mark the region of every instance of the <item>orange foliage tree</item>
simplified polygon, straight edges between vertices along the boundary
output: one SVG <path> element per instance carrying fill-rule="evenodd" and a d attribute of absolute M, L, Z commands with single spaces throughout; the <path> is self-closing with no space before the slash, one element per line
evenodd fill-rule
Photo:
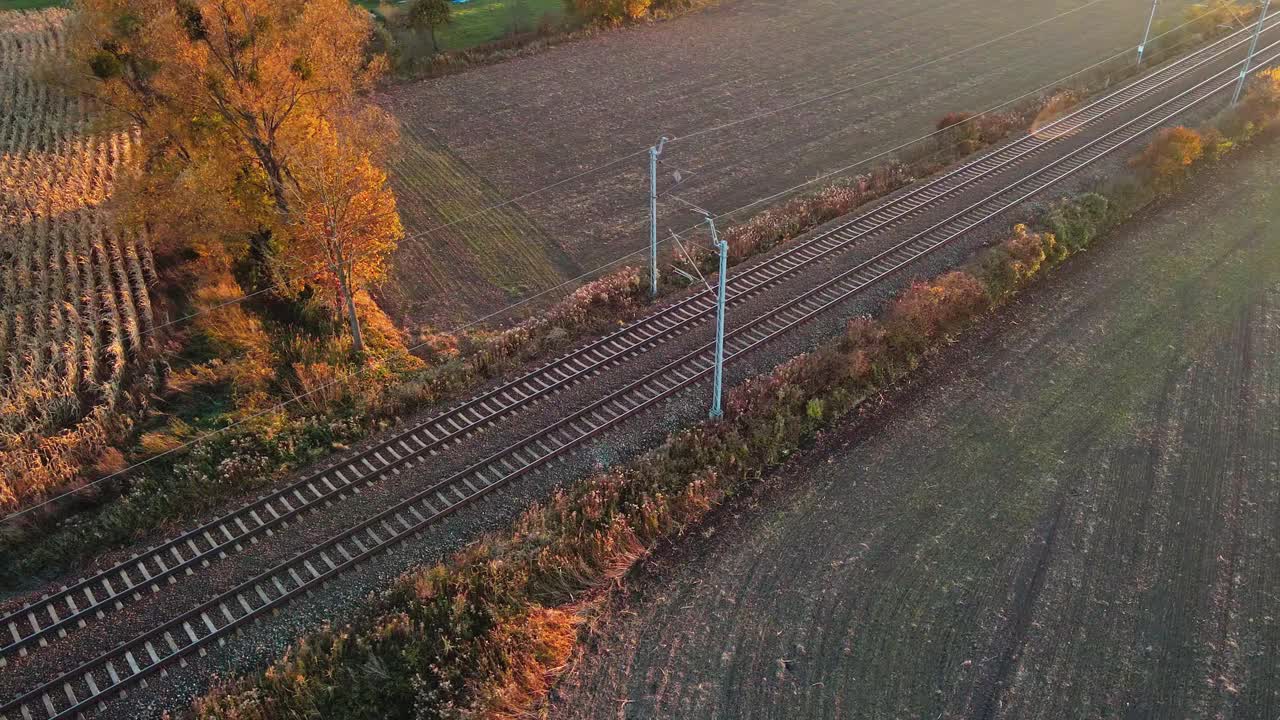
<path fill-rule="evenodd" d="M 73 60 L 83 89 L 131 117 L 149 133 L 156 146 L 170 146 L 183 159 L 193 163 L 204 153 L 224 153 L 221 165 L 230 173 L 242 172 L 247 160 L 260 172 L 267 192 L 278 208 L 287 209 L 285 186 L 292 151 L 283 142 L 292 124 L 306 125 L 312 117 L 325 116 L 351 104 L 357 92 L 368 87 L 386 63 L 367 57 L 366 49 L 373 29 L 366 12 L 344 0 L 79 0 L 73 37 Z"/>
<path fill-rule="evenodd" d="M 1187 171 L 1204 153 L 1203 137 L 1197 131 L 1186 127 L 1180 126 L 1161 130 L 1157 136 L 1131 163 L 1159 190 L 1166 191 L 1172 189 L 1185 175 Z"/>
<path fill-rule="evenodd" d="M 383 132 L 377 132 L 381 118 L 371 112 L 363 118 L 348 122 L 365 128 L 341 133 L 334 123 L 319 119 L 301 142 L 293 164 L 295 182 L 290 184 L 291 219 L 290 241 L 281 254 L 286 263 L 303 270 L 302 278 L 319 276 L 320 282 L 313 284 L 315 290 L 346 310 L 355 352 L 362 354 L 364 347 L 354 296 L 364 285 L 385 275 L 385 258 L 403 235 L 394 196 L 387 184 L 387 175 L 375 162 L 379 149 L 387 145 Z"/>
<path fill-rule="evenodd" d="M 279 272 L 318 259 L 321 295 L 326 281 L 337 282 L 349 316 L 354 310 L 353 289 L 376 275 L 400 231 L 394 203 L 368 142 L 343 135 L 368 131 L 368 123 L 350 123 L 341 118 L 368 116 L 359 99 L 385 68 L 385 59 L 368 53 L 373 28 L 367 12 L 346 0 L 78 0 L 70 64 L 64 76 L 81 91 L 118 110 L 140 127 L 148 153 L 144 169 L 125 193 L 127 216 L 147 227 L 160 245 L 194 248 L 204 264 L 197 279 L 230 282 L 229 267 L 245 259 L 251 281 L 258 291 L 295 286 Z M 337 225 L 328 233 L 319 206 L 326 205 L 335 223 L 376 229 L 353 256 L 334 254 L 332 234 L 352 232 Z M 332 172 L 342 157 L 352 163 L 352 174 L 343 178 Z M 340 219 L 333 215 L 339 203 L 332 193 L 351 192 Z M 358 323 L 352 318 L 355 345 L 360 345 Z M 343 254 L 353 243 L 343 240 Z"/>

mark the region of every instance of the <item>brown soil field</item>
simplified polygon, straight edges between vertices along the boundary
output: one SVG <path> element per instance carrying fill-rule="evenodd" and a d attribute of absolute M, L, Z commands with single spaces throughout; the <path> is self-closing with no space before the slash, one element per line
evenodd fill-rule
<path fill-rule="evenodd" d="M 788 0 L 726 0 L 721 5 L 674 21 L 611 32 L 535 55 L 450 76 L 396 87 L 379 98 L 413 134 L 431 134 L 498 197 L 521 200 L 505 208 L 438 229 L 472 213 L 406 211 L 407 238 L 387 292 L 394 316 L 408 320 L 439 316 L 438 307 L 471 317 L 501 302 L 554 284 L 548 275 L 528 273 L 516 287 L 495 278 L 507 257 L 457 251 L 460 233 L 516 255 L 510 267 L 556 268 L 564 276 L 595 267 L 643 247 L 647 241 L 647 158 L 642 155 L 528 198 L 525 194 L 647 147 L 663 135 L 675 137 L 782 108 L 948 56 L 1084 5 L 1085 0 Z M 664 184 L 676 168 L 685 176 L 677 195 L 717 213 L 729 211 L 929 132 L 942 114 L 955 110 L 982 110 L 1056 80 L 1139 42 L 1150 4 L 1134 0 L 1106 0 L 1024 33 L 883 82 L 669 145 L 664 155 Z M 663 224 L 679 231 L 698 219 L 686 207 L 667 198 L 662 206 Z M 1161 2 L 1163 16 L 1177 16 L 1188 2 Z M 537 226 L 542 232 L 512 231 L 513 224 Z M 422 187 L 435 192 L 431 174 L 423 172 Z M 424 283 L 424 265 L 434 265 L 426 273 L 443 279 Z"/>
<path fill-rule="evenodd" d="M 588 648 L 560 689 L 550 717 L 568 719 L 639 718 L 1239 718 L 1273 720 L 1280 715 L 1280 325 L 1279 142 L 1197 177 L 1180 204 L 1154 209 L 1008 307 L 931 362 L 919 379 L 866 421 L 829 434 L 751 497 L 738 498 L 699 531 L 652 557 L 595 626 Z"/>
<path fill-rule="evenodd" d="M 406 228 L 432 228 L 454 219 L 476 216 L 476 220 L 445 227 L 422 241 L 411 240 L 403 243 L 395 257 L 394 280 L 381 286 L 377 296 L 381 306 L 404 326 L 412 326 L 416 320 L 447 317 L 466 317 L 469 311 L 495 308 L 559 283 L 566 277 L 577 274 L 571 262 L 516 205 L 488 211 L 484 209 L 503 203 L 503 197 L 442 144 L 429 129 L 404 126 L 390 162 L 390 176 L 401 216 Z"/>

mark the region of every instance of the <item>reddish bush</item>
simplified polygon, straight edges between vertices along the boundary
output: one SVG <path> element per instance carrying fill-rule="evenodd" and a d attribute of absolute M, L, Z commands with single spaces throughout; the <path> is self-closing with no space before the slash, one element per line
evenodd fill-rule
<path fill-rule="evenodd" d="M 976 134 L 981 145 L 992 145 L 1004 139 L 1012 132 L 1026 129 L 1027 124 L 1025 118 L 1017 114 L 1018 113 L 995 113 L 984 115 L 975 122 Z"/>
<path fill-rule="evenodd" d="M 989 302 L 986 290 L 978 279 L 964 271 L 952 271 L 932 282 L 917 281 L 890 307 L 886 327 L 888 342 L 904 350 L 922 350 L 937 336 L 950 332 L 975 315 Z"/>
<path fill-rule="evenodd" d="M 943 116 L 937 123 L 938 130 L 942 131 L 939 137 L 940 142 L 944 148 L 950 148 L 959 156 L 971 154 L 982 147 L 983 143 L 979 126 L 979 121 L 975 121 L 973 114 L 965 112 L 950 112 Z"/>
<path fill-rule="evenodd" d="M 1162 191 L 1171 190 L 1184 178 L 1190 166 L 1204 155 L 1203 138 L 1196 130 L 1180 126 L 1162 130 L 1143 152 L 1131 161 L 1131 165 L 1140 172 L 1155 189 Z"/>
<path fill-rule="evenodd" d="M 850 320 L 840 344 L 840 350 L 848 359 L 848 374 L 851 379 L 862 384 L 874 381 L 886 367 L 888 361 L 885 329 L 881 323 L 865 315 Z"/>
<path fill-rule="evenodd" d="M 937 130 L 944 130 L 968 121 L 975 116 L 971 113 L 954 111 L 956 112 L 949 112 L 940 118 L 936 125 Z"/>

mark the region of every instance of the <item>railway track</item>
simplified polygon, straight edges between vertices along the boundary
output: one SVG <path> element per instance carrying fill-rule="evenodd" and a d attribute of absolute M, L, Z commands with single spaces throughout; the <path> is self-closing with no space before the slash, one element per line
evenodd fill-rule
<path fill-rule="evenodd" d="M 306 513 L 337 503 L 389 474 L 396 474 L 518 411 L 655 347 L 713 316 L 714 298 L 710 292 L 701 292 L 669 306 L 412 427 L 370 449 L 344 459 L 220 517 L 185 532 L 90 577 L 83 578 L 0 618 L 0 666 L 109 613 L 146 592 L 158 592 L 162 584 L 170 584 L 297 521 Z M 1045 152 L 1059 140 L 1106 118 L 1125 107 L 1241 47 L 1247 40 L 1247 28 L 1156 70 L 1029 135 L 908 192 L 847 223 L 735 272 L 728 285 L 728 304 L 736 305 L 814 264 L 853 247 L 869 235 L 901 223 L 927 207 Z M 1267 23 L 1268 35 L 1280 24 Z"/>
<path fill-rule="evenodd" d="M 87 711 L 110 695 L 145 681 L 192 652 L 199 652 L 257 618 L 480 497 L 550 461 L 654 403 L 703 378 L 712 368 L 710 343 L 461 472 L 443 480 L 316 547 L 261 574 L 81 666 L 0 706 L 0 718 L 70 717 Z M 727 359 L 735 359 L 955 240 L 966 231 L 1114 151 L 1127 142 L 1230 85 L 1237 63 L 1057 160 L 1026 175 L 958 213 L 799 296 L 763 316 L 735 329 L 726 340 Z M 1036 133 L 920 188 L 933 196 L 922 201 L 913 191 L 898 199 L 907 201 L 896 220 L 885 214 L 893 202 L 753 267 L 737 277 L 755 277 L 752 283 L 738 283 L 735 298 L 748 297 L 802 266 L 891 224 L 897 224 L 928 203 L 951 194 L 938 185 L 952 178 L 985 178 L 1070 133 L 1151 93 L 1139 80 Z M 457 441 L 431 436 L 434 446 L 424 443 L 412 454 L 405 440 L 420 427 L 330 469 L 341 484 L 325 483 L 335 492 L 351 492 L 378 472 L 397 471 L 436 453 L 431 451 Z M 61 624 L 106 602 L 122 603 L 119 595 L 144 592 L 200 560 L 174 552 L 175 563 L 158 572 L 144 574 L 113 599 L 90 597 L 95 601 L 53 621 Z M 561 383 L 574 383 L 598 371 L 599 367 L 658 343 L 658 330 L 630 344 L 620 344 L 617 333 L 585 347 L 584 351 L 613 339 L 613 356 L 596 351 L 595 366 L 576 364 L 579 373 L 562 377 Z M 322 495 L 315 486 L 306 488 L 318 499 L 286 506 L 259 524 L 270 529 L 281 527 L 310 507 L 316 507 Z M 683 307 L 675 321 L 692 324 L 698 308 L 696 296 L 652 316 L 656 318 Z M 483 421 L 477 418 L 469 426 L 453 423 L 457 437 L 473 432 Z M 227 543 L 256 536 L 239 523 L 240 534 L 227 532 Z M 366 462 L 367 473 L 341 473 L 358 462 Z M 500 388 L 484 395 L 491 410 L 494 396 L 512 396 Z M 268 496 L 278 499 L 322 475 Z M 546 395 L 556 386 L 538 385 L 525 388 Z M 387 449 L 395 442 L 403 443 L 405 456 Z M 1259 68 L 1280 57 L 1280 53 L 1259 63 Z M 557 365 L 558 360 L 524 378 Z M 467 408 L 475 399 L 448 412 Z M 1271 54 L 1279 42 L 1265 48 Z"/>

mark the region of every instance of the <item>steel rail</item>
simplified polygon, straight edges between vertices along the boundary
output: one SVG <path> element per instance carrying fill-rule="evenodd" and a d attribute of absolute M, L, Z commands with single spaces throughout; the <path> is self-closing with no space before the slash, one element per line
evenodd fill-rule
<path fill-rule="evenodd" d="M 344 570 L 413 535 L 439 519 L 561 455 L 652 404 L 704 378 L 712 369 L 709 343 L 546 428 L 315 547 L 220 594 L 188 612 L 0 706 L 0 720 L 9 720 L 9 713 L 18 710 L 24 720 L 33 719 L 32 709 L 43 710 L 49 720 L 81 714 L 113 692 L 120 692 L 155 675 L 194 651 L 202 654 L 211 642 L 223 643 L 228 635 L 322 584 Z M 1231 86 L 1236 80 L 1234 65 L 1012 183 L 760 317 L 732 330 L 726 346 L 731 361 L 908 267 L 988 221 Z M 1280 57 L 1279 52 L 1259 63 L 1255 72 Z M 60 709 L 60 688 L 68 706 Z"/>
<path fill-rule="evenodd" d="M 574 350 L 496 388 L 481 393 L 360 453 L 342 460 L 100 572 L 59 589 L 0 618 L 0 635 L 8 634 L 6 645 L 0 646 L 0 668 L 14 654 L 25 655 L 34 644 L 40 646 L 138 597 L 145 591 L 158 592 L 162 581 L 170 584 L 217 559 L 284 528 L 304 514 L 343 499 L 383 477 L 399 473 L 418 458 L 432 456 L 501 419 L 641 353 L 704 321 L 715 307 L 710 295 L 704 290 Z M 1137 99 L 1161 89 L 1246 42 L 1248 26 L 1137 79 L 1010 144 L 975 159 L 814 238 L 793 245 L 734 274 L 729 287 L 729 304 L 738 304 L 812 264 L 850 248 L 870 234 L 899 223 L 928 207 L 1045 150 L 1049 145 L 1104 118 Z M 1280 26 L 1280 17 L 1266 23 L 1267 33 Z"/>

